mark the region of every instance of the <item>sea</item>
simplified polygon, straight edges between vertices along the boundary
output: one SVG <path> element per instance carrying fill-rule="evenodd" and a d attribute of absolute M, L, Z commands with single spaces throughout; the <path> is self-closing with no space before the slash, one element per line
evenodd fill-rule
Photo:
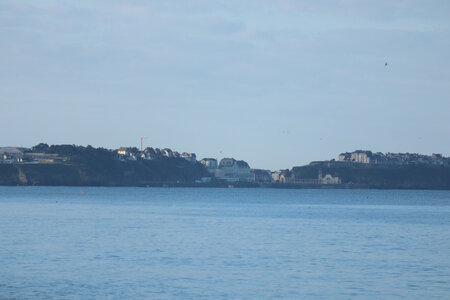
<path fill-rule="evenodd" d="M 98 187 L 0 187 L 0 299 L 450 299 L 450 191 L 400 190 L 265 189 L 211 188 L 120 188 Z"/>

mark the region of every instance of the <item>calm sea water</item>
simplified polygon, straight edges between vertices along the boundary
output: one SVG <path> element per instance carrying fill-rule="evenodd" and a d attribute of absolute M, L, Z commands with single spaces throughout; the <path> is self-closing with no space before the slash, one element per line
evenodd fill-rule
<path fill-rule="evenodd" d="M 102 188 L 44 187 L 0 187 L 0 299 L 7 299 L 213 299 L 450 299 L 450 191 L 312 190 L 234 189 Z"/>

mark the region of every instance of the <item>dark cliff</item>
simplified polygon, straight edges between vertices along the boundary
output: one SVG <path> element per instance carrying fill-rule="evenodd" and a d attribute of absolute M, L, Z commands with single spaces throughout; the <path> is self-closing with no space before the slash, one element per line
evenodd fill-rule
<path fill-rule="evenodd" d="M 193 163 L 181 158 L 169 158 L 163 157 L 153 160 L 119 160 L 116 154 L 109 150 L 99 148 L 62 145 L 39 150 L 47 154 L 55 155 L 58 159 L 53 163 L 36 163 L 28 162 L 9 164 L 0 164 L 0 185 L 55 185 L 78 186 L 82 185 L 103 186 L 129 186 L 175 185 L 186 185 L 193 184 L 196 180 L 209 175 L 201 163 Z"/>
<path fill-rule="evenodd" d="M 318 178 L 319 169 L 323 175 L 328 174 L 335 176 L 339 176 L 343 184 L 349 187 L 354 186 L 374 188 L 397 188 L 426 189 L 450 189 L 450 167 L 419 165 L 391 166 L 387 165 L 357 164 L 334 162 L 317 162 L 309 165 L 293 168 L 292 172 L 295 179 L 299 179 Z"/>

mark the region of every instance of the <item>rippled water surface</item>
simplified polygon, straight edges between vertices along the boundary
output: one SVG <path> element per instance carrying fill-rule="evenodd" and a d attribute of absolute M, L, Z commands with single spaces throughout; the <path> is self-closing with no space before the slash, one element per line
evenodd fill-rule
<path fill-rule="evenodd" d="M 67 187 L 0 187 L 0 299 L 130 299 L 433 299 L 450 299 L 450 191 L 312 190 L 240 189 L 79 188 Z"/>

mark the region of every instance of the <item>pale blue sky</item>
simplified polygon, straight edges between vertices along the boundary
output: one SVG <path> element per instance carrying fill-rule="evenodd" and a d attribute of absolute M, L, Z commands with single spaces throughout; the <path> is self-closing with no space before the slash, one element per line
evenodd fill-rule
<path fill-rule="evenodd" d="M 31 146 L 40 142 L 101 146 L 109 148 L 139 145 L 140 136 L 149 136 L 145 145 L 198 153 L 198 157 L 233 157 L 248 161 L 251 167 L 278 169 L 336 157 L 341 152 L 359 149 L 388 152 L 450 153 L 450 0 L 373 1 L 289 0 L 228 1 L 0 1 L 0 145 L 16 145 Z"/>

